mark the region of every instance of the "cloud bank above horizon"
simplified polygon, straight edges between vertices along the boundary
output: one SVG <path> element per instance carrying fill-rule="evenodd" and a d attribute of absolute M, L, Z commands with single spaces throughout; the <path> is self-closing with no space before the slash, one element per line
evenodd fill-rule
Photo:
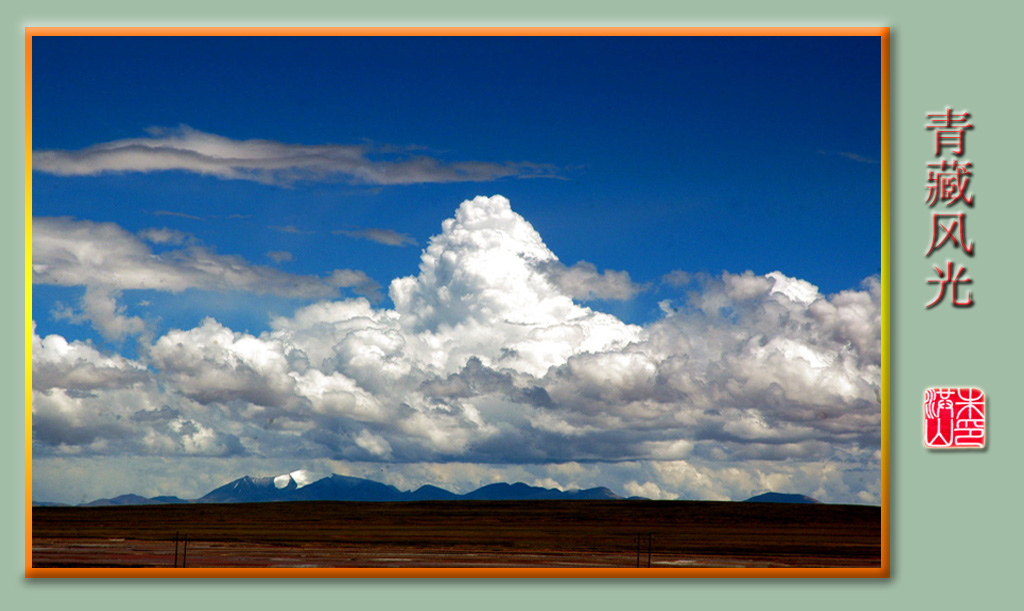
<path fill-rule="evenodd" d="M 329 277 L 297 276 L 214 253 L 179 233 L 132 234 L 113 224 L 61 218 L 36 221 L 33 265 L 35 282 L 87 287 L 81 313 L 115 338 L 138 337 L 137 358 L 103 353 L 91 344 L 54 335 L 33 336 L 34 444 L 39 500 L 83 470 L 69 464 L 77 456 L 113 466 L 131 458 L 144 467 L 187 456 L 197 490 L 242 475 L 237 469 L 342 471 L 408 487 L 431 482 L 463 491 L 498 478 L 558 487 L 606 485 L 621 493 L 663 498 L 742 498 L 767 489 L 801 492 L 829 502 L 878 502 L 880 494 L 880 284 L 874 276 L 857 289 L 823 296 L 813 284 L 778 272 L 708 275 L 673 272 L 663 282 L 686 289 L 686 297 L 661 301 L 662 317 L 641 327 L 578 303 L 591 299 L 628 299 L 647 288 L 634 283 L 625 271 L 599 270 L 585 261 L 568 267 L 546 246 L 538 232 L 499 195 L 465 201 L 421 253 L 418 275 L 392 279 L 388 292 L 394 308 L 378 307 L 365 298 L 336 299 L 338 286 L 373 288 L 358 270 L 336 270 Z M 236 331 L 210 316 L 194 327 L 147 337 L 144 322 L 117 310 L 122 290 L 179 291 L 189 287 L 302 296 L 315 302 L 275 319 L 263 334 Z M 238 172 L 284 180 L 293 166 L 227 166 L 222 177 Z M 154 252 L 157 243 L 175 250 Z"/>

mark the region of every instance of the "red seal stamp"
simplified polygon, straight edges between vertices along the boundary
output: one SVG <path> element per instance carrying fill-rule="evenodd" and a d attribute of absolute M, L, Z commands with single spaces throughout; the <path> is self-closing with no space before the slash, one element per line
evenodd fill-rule
<path fill-rule="evenodd" d="M 977 388 L 930 388 L 925 391 L 924 407 L 925 415 L 925 445 L 929 448 L 985 448 L 985 393 Z"/>

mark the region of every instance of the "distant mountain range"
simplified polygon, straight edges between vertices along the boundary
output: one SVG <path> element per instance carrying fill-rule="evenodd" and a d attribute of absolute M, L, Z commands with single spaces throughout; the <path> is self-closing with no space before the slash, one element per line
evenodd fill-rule
<path fill-rule="evenodd" d="M 228 483 L 197 499 L 191 500 L 170 496 L 161 496 L 148 498 L 133 494 L 101 499 L 78 505 L 87 507 L 195 503 L 237 503 L 303 501 L 365 501 L 374 502 L 460 500 L 612 500 L 624 498 L 604 487 L 568 491 L 532 486 L 522 483 L 497 483 L 484 486 L 466 494 L 457 494 L 433 485 L 425 485 L 413 491 L 403 491 L 393 486 L 371 480 L 334 474 L 315 481 L 305 470 L 273 477 L 256 477 L 246 476 Z M 60 506 L 58 503 L 38 502 L 33 506 Z"/>
<path fill-rule="evenodd" d="M 197 499 L 190 500 L 172 496 L 160 496 L 148 498 L 133 494 L 96 500 L 78 505 L 83 507 L 200 503 L 239 503 L 305 501 L 360 501 L 369 502 L 483 500 L 493 501 L 552 500 L 619 500 L 624 498 L 604 487 L 565 491 L 528 485 L 524 483 L 493 483 L 462 495 L 431 485 L 424 485 L 414 491 L 403 491 L 393 486 L 367 479 L 334 474 L 316 480 L 307 472 L 302 470 L 274 477 L 256 477 L 246 476 L 228 483 Z M 746 502 L 819 503 L 814 499 L 802 495 L 768 493 L 751 498 Z M 59 503 L 37 502 L 34 506 L 59 506 Z M 630 501 L 642 497 L 630 497 Z"/>
<path fill-rule="evenodd" d="M 769 492 L 749 498 L 744 502 L 757 503 L 779 503 L 802 504 L 821 504 L 821 502 L 811 497 L 798 494 L 788 494 Z"/>

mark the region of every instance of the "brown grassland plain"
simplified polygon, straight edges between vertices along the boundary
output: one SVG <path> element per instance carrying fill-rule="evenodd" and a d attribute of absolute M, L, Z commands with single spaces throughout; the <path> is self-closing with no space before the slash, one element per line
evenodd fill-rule
<path fill-rule="evenodd" d="M 881 562 L 881 508 L 871 506 L 679 501 L 571 501 L 293 502 L 233 504 L 193 504 L 105 507 L 37 507 L 32 510 L 32 567 L 169 567 L 186 562 L 188 567 L 629 567 L 673 567 L 879 567 Z M 183 543 L 175 556 L 175 533 L 188 534 L 187 559 Z"/>

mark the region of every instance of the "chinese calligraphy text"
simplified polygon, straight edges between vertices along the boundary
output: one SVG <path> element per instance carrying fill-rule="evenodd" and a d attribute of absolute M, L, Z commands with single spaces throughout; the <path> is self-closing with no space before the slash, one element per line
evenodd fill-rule
<path fill-rule="evenodd" d="M 943 203 L 947 209 L 958 204 L 973 208 L 975 199 L 974 194 L 968 192 L 969 183 L 973 175 L 973 163 L 959 158 L 965 151 L 965 131 L 974 127 L 969 121 L 971 115 L 965 111 L 957 112 L 947 106 L 944 111 L 928 113 L 925 128 L 934 134 L 934 155 L 940 158 L 946 150 L 955 159 L 942 159 L 926 164 L 926 203 L 930 209 L 938 203 Z M 966 213 L 962 211 L 952 212 L 931 212 L 931 238 L 925 254 L 926 258 L 944 247 L 950 250 L 959 249 L 964 255 L 974 257 L 975 243 L 966 237 Z M 971 291 L 965 289 L 961 292 L 960 285 L 972 283 L 972 279 L 966 275 L 966 266 L 947 259 L 945 266 L 933 265 L 937 276 L 926 279 L 926 283 L 938 285 L 936 295 L 925 307 L 929 309 L 942 303 L 948 292 L 951 297 L 950 302 L 953 307 L 971 307 L 974 303 Z"/>

